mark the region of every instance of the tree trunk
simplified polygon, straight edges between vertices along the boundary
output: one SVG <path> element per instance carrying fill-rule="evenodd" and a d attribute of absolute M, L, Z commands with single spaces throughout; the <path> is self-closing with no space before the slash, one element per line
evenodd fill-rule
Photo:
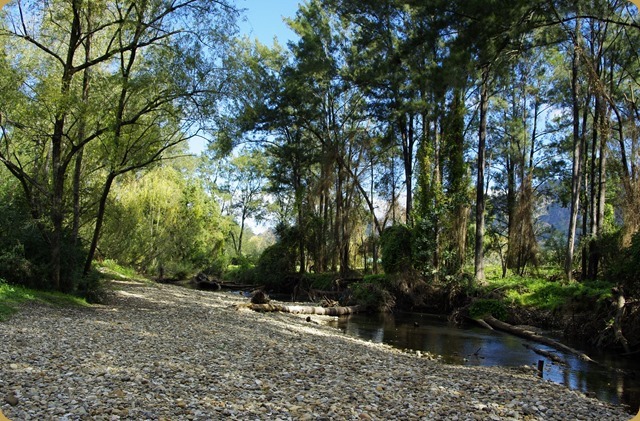
<path fill-rule="evenodd" d="M 238 238 L 237 248 L 236 253 L 238 257 L 242 256 L 242 243 L 246 220 L 246 208 L 247 207 L 243 206 L 241 218 L 240 231 Z"/>
<path fill-rule="evenodd" d="M 485 65 L 482 70 L 482 78 L 480 90 L 480 123 L 478 143 L 477 166 L 476 201 L 476 232 L 474 257 L 475 263 L 475 277 L 478 283 L 485 284 L 484 259 L 485 210 L 485 155 L 487 128 L 487 121 L 488 103 L 489 97 L 488 90 L 490 67 L 489 65 Z"/>
<path fill-rule="evenodd" d="M 83 276 L 87 276 L 91 270 L 91 266 L 94 258 L 104 218 L 107 200 L 112 184 L 116 176 L 116 173 L 109 173 L 105 182 L 102 193 L 100 198 L 98 210 L 92 239 L 86 259 L 83 271 Z"/>
<path fill-rule="evenodd" d="M 578 47 L 576 46 L 574 50 L 572 62 L 572 103 L 573 125 L 573 150 L 572 161 L 573 163 L 570 214 L 570 219 L 565 260 L 565 274 L 568 280 L 572 281 L 572 273 L 577 221 L 580 199 L 580 186 L 582 171 L 582 143 L 580 137 L 580 109 L 578 101 L 579 89 L 578 83 L 579 59 Z M 580 22 L 578 19 L 577 23 L 576 34 L 578 34 L 580 29 Z"/>
<path fill-rule="evenodd" d="M 602 126 L 599 149 L 598 177 L 597 178 L 598 182 L 596 222 L 596 229 L 598 234 L 598 238 L 601 238 L 604 232 L 604 224 L 606 200 L 606 172 L 607 150 L 606 143 L 609 132 L 609 125 L 610 117 L 609 112 L 603 115 Z M 593 264 L 594 278 L 597 276 L 601 254 L 599 243 L 596 243 L 596 250 L 594 250 Z"/>
<path fill-rule="evenodd" d="M 73 176 L 73 214 L 72 231 L 71 236 L 75 247 L 79 242 L 79 231 L 81 211 L 80 205 L 82 166 L 84 151 L 84 146 L 77 151 Z M 91 2 L 87 2 L 87 34 L 85 44 L 85 62 L 89 62 L 91 58 L 91 41 L 92 37 L 91 32 Z M 90 68 L 88 67 L 83 70 L 82 95 L 83 106 L 87 107 L 89 100 L 90 76 Z M 83 141 L 85 136 L 86 122 L 86 110 L 84 110 L 79 122 L 77 137 L 78 144 Z"/>
<path fill-rule="evenodd" d="M 71 278 L 62 276 L 62 261 L 64 210 L 64 188 L 67 165 L 63 160 L 63 143 L 65 126 L 67 115 L 66 107 L 55 116 L 54 129 L 51 139 L 52 145 L 51 161 L 52 165 L 52 190 L 50 216 L 52 224 L 52 233 L 50 237 L 51 275 L 52 287 L 57 290 L 70 291 L 73 287 Z M 73 1 L 72 7 L 73 11 L 73 19 L 70 33 L 66 59 L 64 65 L 60 93 L 62 98 L 66 99 L 70 91 L 71 83 L 74 73 L 74 61 L 75 53 L 80 37 L 80 22 L 79 5 L 77 1 Z"/>
<path fill-rule="evenodd" d="M 413 188 L 412 180 L 413 176 L 413 152 L 415 140 L 414 135 L 414 116 L 410 114 L 406 123 L 406 127 L 403 133 L 402 140 L 402 147 L 406 192 L 405 222 L 408 226 L 412 226 Z"/>
<path fill-rule="evenodd" d="M 618 293 L 616 310 L 616 315 L 614 319 L 614 330 L 616 341 L 620 343 L 623 347 L 624 351 L 628 354 L 631 352 L 628 341 L 624 335 L 622 329 L 622 320 L 624 317 L 624 313 L 626 301 L 624 297 L 623 291 L 622 287 L 616 290 Z"/>

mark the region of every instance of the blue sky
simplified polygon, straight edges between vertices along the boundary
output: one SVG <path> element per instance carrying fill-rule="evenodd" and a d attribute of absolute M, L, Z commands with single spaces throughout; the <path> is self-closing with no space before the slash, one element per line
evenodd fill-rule
<path fill-rule="evenodd" d="M 242 33 L 247 35 L 252 38 L 256 38 L 261 42 L 268 45 L 272 44 L 274 36 L 278 38 L 280 45 L 286 45 L 287 41 L 293 38 L 294 34 L 282 20 L 283 17 L 293 17 L 298 9 L 298 5 L 303 0 L 236 0 L 237 6 L 247 10 L 245 11 L 246 21 L 240 23 L 240 29 Z"/>
<path fill-rule="evenodd" d="M 303 0 L 236 0 L 236 5 L 242 9 L 246 9 L 243 15 L 245 17 L 239 21 L 240 36 L 246 35 L 253 39 L 257 39 L 262 43 L 268 45 L 272 45 L 275 36 L 282 46 L 286 46 L 286 42 L 294 38 L 294 34 L 283 21 L 283 17 L 294 17 L 299 5 Z M 199 137 L 189 140 L 189 149 L 192 154 L 200 154 L 206 147 L 206 139 Z"/>

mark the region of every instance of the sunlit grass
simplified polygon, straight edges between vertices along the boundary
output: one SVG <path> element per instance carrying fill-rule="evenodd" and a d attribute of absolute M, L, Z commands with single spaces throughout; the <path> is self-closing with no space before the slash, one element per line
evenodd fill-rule
<path fill-rule="evenodd" d="M 560 277 L 554 277 L 550 276 L 557 273 L 557 269 L 543 269 L 534 275 L 521 276 L 510 274 L 502 279 L 500 268 L 492 268 L 487 274 L 487 281 L 488 285 L 482 288 L 485 292 L 495 291 L 503 295 L 506 304 L 528 307 L 534 307 L 547 310 L 554 310 L 573 301 L 580 301 L 588 298 L 592 300 L 601 301 L 611 296 L 612 283 L 600 280 L 593 281 L 573 282 L 569 283 Z"/>
<path fill-rule="evenodd" d="M 22 303 L 29 301 L 36 301 L 58 306 L 89 306 L 85 299 L 79 297 L 57 292 L 35 290 L 15 285 L 11 285 L 0 279 L 0 321 L 6 320 L 17 311 L 18 306 Z"/>
<path fill-rule="evenodd" d="M 150 284 L 155 284 L 153 281 L 136 272 L 133 268 L 122 266 L 113 260 L 107 259 L 96 265 L 96 268 L 100 273 L 101 278 L 105 280 L 114 280 L 119 281 L 128 280 L 147 283 Z M 111 285 L 112 289 L 115 286 Z"/>
<path fill-rule="evenodd" d="M 105 259 L 107 260 L 102 261 L 98 266 L 103 274 L 114 274 L 122 278 L 128 278 L 133 279 L 139 277 L 135 270 L 131 268 L 122 266 L 115 261 L 110 259 Z"/>

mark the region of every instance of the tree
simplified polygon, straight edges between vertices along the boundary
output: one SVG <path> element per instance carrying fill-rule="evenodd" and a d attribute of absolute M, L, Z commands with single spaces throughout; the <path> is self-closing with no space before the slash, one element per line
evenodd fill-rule
<path fill-rule="evenodd" d="M 144 170 L 129 173 L 116 181 L 113 188 L 114 194 L 109 201 L 105 217 L 101 250 L 102 254 L 123 264 L 134 267 L 144 273 L 156 273 L 160 270 L 165 273 L 190 272 L 203 270 L 212 265 L 222 252 L 228 223 L 222 215 L 214 197 L 206 193 L 203 182 L 195 176 L 193 158 L 182 158 Z"/>
<path fill-rule="evenodd" d="M 210 114 L 221 90 L 215 70 L 216 47 L 221 45 L 237 12 L 223 0 L 214 2 L 202 1 L 170 2 L 151 0 L 141 2 L 125 1 L 85 2 L 78 0 L 47 2 L 17 2 L 9 8 L 0 32 L 5 48 L 10 45 L 25 52 L 9 63 L 12 68 L 32 70 L 13 89 L 22 105 L 3 109 L 3 145 L 0 160 L 21 183 L 33 217 L 50 248 L 51 260 L 51 287 L 64 290 L 72 289 L 71 275 L 63 270 L 61 258 L 67 239 L 66 229 L 69 224 L 67 191 L 70 174 L 75 163 L 76 183 L 80 173 L 93 174 L 106 167 L 105 176 L 97 213 L 92 215 L 97 218 L 84 270 L 86 275 L 96 248 L 109 191 L 116 177 L 147 165 L 162 158 L 165 151 L 197 133 L 196 121 Z M 83 153 L 95 154 L 94 168 L 83 168 Z M 187 31 L 184 21 L 193 22 Z M 202 51 L 205 44 L 210 50 Z"/>
<path fill-rule="evenodd" d="M 229 202 L 228 211 L 239 220 L 239 231 L 237 238 L 232 232 L 232 238 L 236 254 L 242 256 L 243 237 L 245 232 L 247 219 L 251 218 L 258 222 L 264 218 L 267 206 L 265 194 L 265 179 L 267 163 L 266 157 L 257 149 L 245 150 L 239 150 L 237 156 L 230 159 L 223 167 L 221 177 L 223 184 L 219 186 L 222 193 L 227 195 Z"/>

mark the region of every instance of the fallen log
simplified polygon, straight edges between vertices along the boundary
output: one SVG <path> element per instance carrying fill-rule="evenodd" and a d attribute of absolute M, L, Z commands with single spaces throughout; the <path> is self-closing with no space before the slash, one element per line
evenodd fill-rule
<path fill-rule="evenodd" d="M 252 310 L 259 312 L 283 312 L 295 314 L 310 314 L 336 316 L 345 315 L 356 313 L 364 309 L 360 306 L 332 307 L 304 306 L 291 306 L 280 304 L 268 303 L 270 304 L 249 304 L 247 307 Z"/>
<path fill-rule="evenodd" d="M 547 345 L 559 350 L 575 355 L 583 361 L 584 361 L 600 364 L 585 354 L 577 350 L 550 338 L 540 335 L 528 330 L 519 328 L 499 320 L 492 316 L 488 316 L 484 320 L 491 326 L 495 328 L 532 341 Z"/>
<path fill-rule="evenodd" d="M 487 322 L 482 319 L 471 319 L 480 325 L 481 326 L 489 330 L 494 330 L 492 326 L 490 326 Z"/>
<path fill-rule="evenodd" d="M 526 348 L 538 354 L 548 358 L 551 360 L 555 362 L 563 365 L 567 365 L 567 363 L 564 359 L 553 353 L 548 351 L 537 348 L 525 343 L 521 344 Z"/>

